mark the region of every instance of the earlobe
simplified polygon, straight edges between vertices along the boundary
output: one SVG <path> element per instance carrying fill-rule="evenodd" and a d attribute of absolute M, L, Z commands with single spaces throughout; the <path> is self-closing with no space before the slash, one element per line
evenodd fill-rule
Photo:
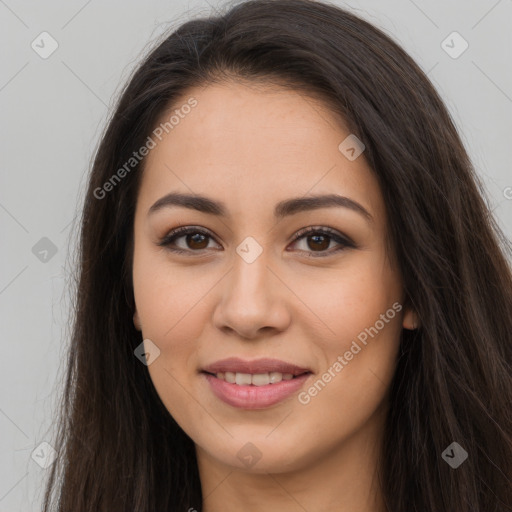
<path fill-rule="evenodd" d="M 141 326 L 139 318 L 138 313 L 136 310 L 133 316 L 133 321 L 134 325 L 137 330 L 141 331 Z"/>
<path fill-rule="evenodd" d="M 418 315 L 412 308 L 407 308 L 405 313 L 403 317 L 403 328 L 410 330 L 414 330 L 418 328 L 420 325 L 420 323 Z"/>

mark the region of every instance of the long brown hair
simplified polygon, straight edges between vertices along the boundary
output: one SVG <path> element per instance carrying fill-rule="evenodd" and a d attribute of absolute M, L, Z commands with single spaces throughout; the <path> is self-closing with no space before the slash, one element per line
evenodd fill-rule
<path fill-rule="evenodd" d="M 60 455 L 51 468 L 45 496 L 45 512 L 181 511 L 202 509 L 202 494 L 193 443 L 161 403 L 146 368 L 133 354 L 142 339 L 132 322 L 134 303 L 131 275 L 134 210 L 144 159 L 99 199 L 98 191 L 147 139 L 161 117 L 191 87 L 229 79 L 271 82 L 321 98 L 366 144 L 365 157 L 378 178 L 388 211 L 390 237 L 402 274 L 408 303 L 413 305 L 422 323 L 418 331 L 403 331 L 399 359 L 393 383 L 380 476 L 389 512 L 492 512 L 512 510 L 512 275 L 507 257 L 512 250 L 487 206 L 484 192 L 446 107 L 423 71 L 388 35 L 350 12 L 330 4 L 306 0 L 252 0 L 229 6 L 224 13 L 186 22 L 170 34 L 146 56 L 125 87 L 96 152 L 82 212 L 76 296 L 70 346 L 55 446 Z M 442 453 L 455 441 L 468 453 L 468 459 L 455 470 L 443 460 Z"/>

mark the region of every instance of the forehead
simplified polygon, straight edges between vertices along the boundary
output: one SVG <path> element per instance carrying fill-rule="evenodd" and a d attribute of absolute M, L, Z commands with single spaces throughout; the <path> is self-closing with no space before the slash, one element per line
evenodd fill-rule
<path fill-rule="evenodd" d="M 162 133 L 161 140 L 154 138 L 156 145 L 149 153 L 146 159 L 138 200 L 148 209 L 154 201 L 170 191 L 193 192 L 216 197 L 226 203 L 235 213 L 249 210 L 256 212 L 257 208 L 291 197 L 333 192 L 352 197 L 377 215 L 384 207 L 376 178 L 362 155 L 351 162 L 337 148 L 350 133 L 339 118 L 323 103 L 303 94 L 276 86 L 252 87 L 237 82 L 192 88 L 182 95 L 161 118 L 162 123 L 168 121 L 173 112 L 193 98 L 198 102 L 194 109 L 183 109 L 178 122 Z"/>

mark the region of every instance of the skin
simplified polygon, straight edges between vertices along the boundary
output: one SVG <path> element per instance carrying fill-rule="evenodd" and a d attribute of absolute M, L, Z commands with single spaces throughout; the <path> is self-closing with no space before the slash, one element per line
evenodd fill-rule
<path fill-rule="evenodd" d="M 375 478 L 388 399 L 402 329 L 419 325 L 415 313 L 404 306 L 307 405 L 300 403 L 296 394 L 267 409 L 245 410 L 233 407 L 216 398 L 199 370 L 207 364 L 233 355 L 246 359 L 273 357 L 308 368 L 313 372 L 302 390 L 307 389 L 348 350 L 359 334 L 374 324 L 396 302 L 403 305 L 404 293 L 399 269 L 393 264 L 394 255 L 386 253 L 387 222 L 385 206 L 377 180 L 363 155 L 350 162 L 337 147 L 351 132 L 321 102 L 277 86 L 250 86 L 232 81 L 189 90 L 172 108 L 177 108 L 193 96 L 199 103 L 148 154 L 136 205 L 133 273 L 136 327 L 161 350 L 147 370 L 166 408 L 195 444 L 206 512 L 257 511 L 265 510 L 358 512 L 383 510 L 380 488 Z M 356 200 L 372 215 L 372 223 L 350 208 L 332 207 L 298 213 L 277 221 L 273 217 L 274 204 L 289 198 L 334 193 Z M 171 191 L 203 195 L 225 203 L 229 216 L 224 218 L 174 205 L 147 215 L 152 204 Z M 182 234 L 173 244 L 187 253 L 178 255 L 157 244 L 177 226 L 196 226 L 211 232 L 212 237 L 194 241 Z M 317 244 L 310 234 L 293 241 L 299 228 L 329 226 L 352 240 L 357 247 L 344 247 L 331 237 Z M 262 247 L 262 253 L 249 265 L 235 250 L 250 235 Z M 261 458 L 248 468 L 236 455 L 248 441 L 258 448 Z"/>

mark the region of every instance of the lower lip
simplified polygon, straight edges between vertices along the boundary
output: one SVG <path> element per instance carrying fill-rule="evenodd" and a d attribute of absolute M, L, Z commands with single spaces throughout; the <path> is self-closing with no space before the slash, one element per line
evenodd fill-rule
<path fill-rule="evenodd" d="M 248 385 L 240 385 L 229 383 L 210 374 L 203 372 L 215 396 L 231 406 L 246 409 L 260 409 L 268 407 L 280 402 L 294 393 L 300 390 L 303 386 L 306 380 L 310 377 L 311 373 L 304 374 L 295 378 L 277 383 L 260 386 Z"/>

